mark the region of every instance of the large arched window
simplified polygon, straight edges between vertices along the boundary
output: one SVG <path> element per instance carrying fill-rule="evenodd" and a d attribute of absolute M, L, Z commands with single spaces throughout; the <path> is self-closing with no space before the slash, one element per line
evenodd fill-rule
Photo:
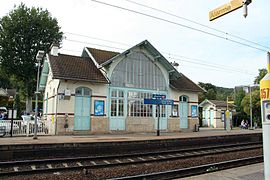
<path fill-rule="evenodd" d="M 143 53 L 139 52 L 133 52 L 132 54 L 128 55 L 128 57 L 120 62 L 115 68 L 112 73 L 111 80 L 111 82 L 112 86 L 121 87 L 144 88 L 144 89 L 165 90 L 166 90 L 166 82 L 164 76 L 161 71 L 159 67 L 151 60 L 144 55 Z"/>

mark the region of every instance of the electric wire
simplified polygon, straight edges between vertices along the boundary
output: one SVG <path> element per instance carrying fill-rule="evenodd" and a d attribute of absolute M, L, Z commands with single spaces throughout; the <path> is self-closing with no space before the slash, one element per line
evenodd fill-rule
<path fill-rule="evenodd" d="M 146 5 L 130 0 L 124 0 L 130 3 L 135 4 L 139 6 L 141 6 L 155 11 L 160 12 L 164 14 L 168 15 L 184 20 L 192 23 L 203 27 L 206 28 L 213 30 L 217 32 L 222 33 L 229 36 L 245 41 L 256 45 L 267 49 L 270 49 L 270 47 L 265 46 L 258 43 L 236 35 L 220 30 L 216 28 L 211 27 L 206 25 L 184 17 L 176 15 L 166 11 L 152 7 Z"/>
<path fill-rule="evenodd" d="M 170 59 L 173 55 L 175 59 L 179 60 L 188 59 L 196 62 L 203 63 L 201 62 L 209 63 L 207 64 L 213 66 L 213 65 L 225 68 L 227 67 L 228 68 L 233 69 L 244 72 L 246 72 L 249 70 L 243 70 L 243 68 L 239 69 L 236 68 L 231 66 L 218 64 L 214 63 L 211 62 L 211 64 L 207 61 L 200 59 L 192 58 L 180 55 L 169 53 L 170 52 L 161 51 L 162 54 L 167 54 Z M 99 40 L 116 44 L 124 45 L 125 46 L 130 47 L 133 46 L 125 43 L 124 43 L 116 41 L 108 40 L 95 37 L 91 36 L 76 34 L 78 33 L 73 33 L 67 32 L 68 34 L 72 34 L 78 36 L 84 37 L 92 39 L 96 39 Z M 109 46 L 110 48 L 122 50 L 127 50 L 123 48 L 118 48 Z M 89 44 L 88 42 L 80 41 L 79 43 Z M 108 46 L 106 45 L 98 45 L 102 47 Z M 71 41 L 75 41 L 79 42 L 76 40 L 69 40 Z M 92 44 L 94 43 L 89 43 Z M 182 59 L 179 59 L 180 58 Z"/>
<path fill-rule="evenodd" d="M 138 14 L 149 17 L 155 19 L 172 24 L 179 26 L 196 31 L 212 36 L 225 40 L 248 47 L 259 50 L 259 51 L 268 52 L 267 50 L 260 48 L 244 43 L 234 40 L 230 39 L 226 37 L 202 30 L 186 25 L 169 20 L 159 17 L 152 15 L 137 11 L 123 7 L 107 3 L 95 0 L 91 0 L 91 1 L 108 6 L 110 6 L 119 9 L 131 12 L 137 14 Z"/>
<path fill-rule="evenodd" d="M 214 69 L 223 71 L 228 72 L 233 72 L 245 74 L 251 75 L 255 75 L 257 74 L 250 73 L 241 69 L 237 69 L 235 68 L 233 69 L 228 66 L 229 67 L 225 67 L 224 65 L 215 64 L 205 63 L 200 62 L 200 60 L 197 60 L 196 62 L 188 60 L 186 60 L 183 58 L 189 59 L 193 59 L 191 58 L 186 57 L 182 56 L 178 56 L 182 58 L 171 57 L 173 56 L 177 56 L 169 53 L 165 53 L 171 55 L 167 58 L 170 59 L 175 60 L 181 63 L 181 61 L 198 65 L 202 66 L 206 69 L 210 69 L 212 70 Z M 77 43 L 86 44 L 102 47 L 107 48 L 116 49 L 124 51 L 127 49 L 125 49 L 112 46 L 105 45 L 103 44 L 91 43 L 84 41 L 80 41 L 72 39 L 65 38 L 67 39 L 64 40 Z M 70 51 L 66 49 L 65 49 L 61 49 L 63 50 Z M 77 52 L 79 52 L 78 50 Z M 205 62 L 207 62 L 206 60 Z"/>

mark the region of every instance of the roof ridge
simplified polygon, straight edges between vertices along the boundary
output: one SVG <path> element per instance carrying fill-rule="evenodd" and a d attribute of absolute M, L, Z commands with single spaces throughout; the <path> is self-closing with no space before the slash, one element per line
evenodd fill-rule
<path fill-rule="evenodd" d="M 120 52 L 112 51 L 101 49 L 94 48 L 90 47 L 85 47 L 87 48 L 96 50 L 109 52 L 113 53 L 117 53 L 120 54 Z"/>

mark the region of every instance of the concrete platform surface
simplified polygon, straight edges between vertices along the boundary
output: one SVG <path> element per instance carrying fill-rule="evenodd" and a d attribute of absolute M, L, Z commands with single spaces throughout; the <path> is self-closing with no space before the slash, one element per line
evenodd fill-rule
<path fill-rule="evenodd" d="M 263 163 L 260 163 L 256 164 L 234 168 L 216 172 L 206 174 L 190 177 L 185 178 L 181 178 L 181 180 L 264 180 L 264 168 Z"/>
<path fill-rule="evenodd" d="M 156 136 L 156 133 L 133 133 L 123 134 L 117 133 L 97 135 L 91 135 L 57 136 L 50 136 L 48 135 L 38 136 L 38 139 L 33 140 L 33 137 L 10 137 L 6 136 L 0 139 L 0 145 L 31 144 L 41 144 L 64 143 L 72 143 L 95 142 L 108 142 L 131 141 L 149 140 L 168 139 L 172 139 L 192 137 L 206 137 L 211 136 L 234 135 L 241 134 L 258 133 L 262 133 L 262 129 L 251 130 L 247 130 L 235 129 L 227 132 L 223 129 L 201 128 L 199 132 L 180 132 L 172 133 L 160 132 L 160 136 Z"/>

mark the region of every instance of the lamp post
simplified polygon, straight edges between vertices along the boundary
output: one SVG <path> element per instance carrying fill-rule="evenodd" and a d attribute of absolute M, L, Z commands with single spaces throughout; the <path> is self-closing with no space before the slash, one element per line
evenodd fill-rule
<path fill-rule="evenodd" d="M 250 129 L 253 129 L 253 124 L 252 109 L 252 93 L 251 95 L 252 89 L 250 88 L 254 87 L 258 87 L 259 85 L 260 84 L 255 84 L 253 85 L 249 85 L 250 91 Z"/>
<path fill-rule="evenodd" d="M 36 54 L 36 59 L 38 63 L 37 79 L 36 89 L 35 96 L 36 97 L 35 104 L 35 111 L 34 126 L 34 135 L 33 139 L 37 139 L 37 123 L 38 107 L 38 102 L 39 86 L 39 75 L 40 63 L 44 56 L 45 52 L 43 51 L 38 51 L 37 56 Z"/>

